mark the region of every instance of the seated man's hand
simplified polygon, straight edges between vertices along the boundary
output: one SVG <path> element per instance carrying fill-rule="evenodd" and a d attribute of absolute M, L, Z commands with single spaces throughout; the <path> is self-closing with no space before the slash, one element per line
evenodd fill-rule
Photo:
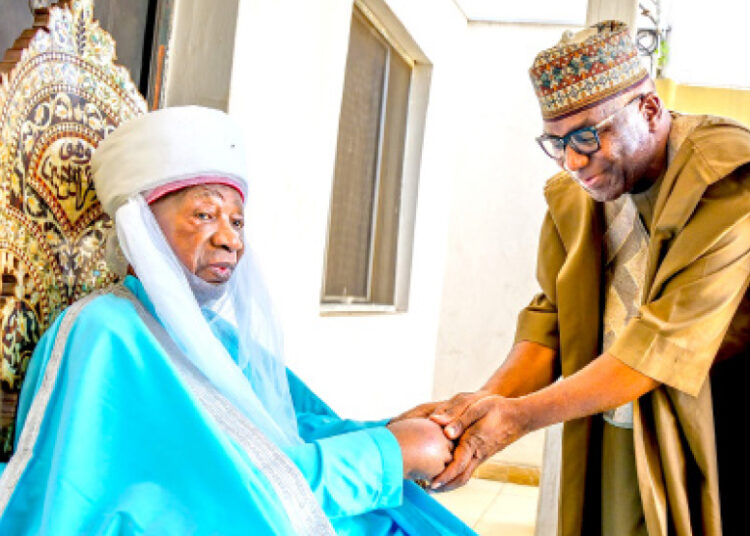
<path fill-rule="evenodd" d="M 429 481 L 444 470 L 452 458 L 453 443 L 446 437 L 441 426 L 425 418 L 410 418 L 391 423 L 386 426 L 396 438 L 401 448 L 404 468 L 404 478 L 415 480 L 420 479 Z"/>
<path fill-rule="evenodd" d="M 433 480 L 431 487 L 443 491 L 451 490 L 466 483 L 476 468 L 490 456 L 502 449 L 526 433 L 527 426 L 523 413 L 519 411 L 517 399 L 509 399 L 495 395 L 475 394 L 457 395 L 458 403 L 442 412 L 433 414 L 432 420 L 444 426 L 445 435 L 452 440 L 459 439 L 453 455 L 453 460 L 444 471 Z"/>

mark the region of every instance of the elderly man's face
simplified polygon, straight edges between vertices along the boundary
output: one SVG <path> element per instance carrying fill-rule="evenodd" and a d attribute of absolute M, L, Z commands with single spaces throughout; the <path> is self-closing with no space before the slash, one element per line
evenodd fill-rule
<path fill-rule="evenodd" d="M 205 281 L 212 283 L 222 283 L 229 279 L 244 250 L 243 233 L 242 229 L 244 224 L 242 199 L 236 190 L 228 186 L 211 184 L 189 187 L 164 197 L 151 204 L 152 211 L 174 252 L 188 270 Z"/>
<path fill-rule="evenodd" d="M 653 104 L 650 94 L 642 99 L 632 100 L 633 95 L 626 95 L 615 101 L 607 102 L 555 122 L 545 122 L 544 129 L 545 133 L 561 137 L 582 127 L 593 126 L 604 121 L 604 125 L 599 129 L 600 149 L 592 154 L 586 155 L 579 153 L 569 145 L 566 147 L 564 157 L 557 162 L 597 201 L 611 201 L 626 193 L 637 190 L 649 163 L 651 155 L 652 142 L 650 138 L 649 111 Z"/>

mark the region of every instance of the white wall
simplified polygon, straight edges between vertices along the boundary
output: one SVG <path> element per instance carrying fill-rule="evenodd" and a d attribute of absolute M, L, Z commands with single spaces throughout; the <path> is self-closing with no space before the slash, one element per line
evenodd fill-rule
<path fill-rule="evenodd" d="M 558 0 L 527 0 L 523 2 L 503 2 L 496 0 L 454 0 L 468 20 L 477 22 L 532 23 L 557 24 L 572 24 L 583 25 L 586 19 L 588 0 L 566 0 L 562 3 Z"/>
<path fill-rule="evenodd" d="M 463 60 L 461 48 L 467 22 L 451 0 L 391 0 L 388 4 L 434 66 L 427 112 L 418 198 L 408 313 L 370 316 L 319 316 L 319 302 L 330 193 L 336 146 L 337 130 L 352 4 L 345 0 L 241 0 L 239 12 L 229 112 L 245 124 L 252 186 L 249 200 L 252 241 L 263 264 L 286 331 L 288 363 L 335 409 L 346 416 L 368 418 L 391 416 L 431 397 L 439 310 L 450 201 L 462 131 L 456 126 L 461 118 L 462 81 L 456 74 Z"/>
<path fill-rule="evenodd" d="M 680 83 L 720 87 L 750 88 L 750 63 L 746 60 L 747 40 L 747 22 L 750 18 L 750 3 L 731 0 L 715 0 L 709 3 L 698 0 L 667 0 L 665 4 L 665 17 L 672 30 L 669 39 L 669 58 L 664 75 Z"/>
<path fill-rule="evenodd" d="M 470 23 L 467 31 L 463 97 L 465 121 L 459 169 L 450 215 L 449 238 L 436 359 L 435 398 L 442 399 L 458 392 L 478 389 L 503 361 L 512 345 L 518 313 L 539 290 L 535 278 L 538 235 L 546 205 L 542 193 L 545 180 L 557 171 L 556 165 L 541 152 L 534 139 L 542 130 L 540 112 L 527 71 L 537 53 L 556 42 L 566 27 L 534 25 Z M 540 465 L 543 447 L 543 430 L 523 438 L 494 457 L 504 462 Z"/>
<path fill-rule="evenodd" d="M 471 23 L 467 32 L 462 103 L 464 119 L 459 170 L 450 213 L 448 252 L 442 302 L 436 368 L 435 397 L 442 398 L 459 391 L 477 389 L 504 359 L 512 344 L 517 314 L 538 290 L 535 275 L 538 234 L 545 208 L 542 191 L 545 180 L 557 171 L 556 165 L 541 152 L 534 139 L 542 130 L 540 112 L 527 71 L 536 53 L 558 40 L 564 28 L 554 26 Z"/>

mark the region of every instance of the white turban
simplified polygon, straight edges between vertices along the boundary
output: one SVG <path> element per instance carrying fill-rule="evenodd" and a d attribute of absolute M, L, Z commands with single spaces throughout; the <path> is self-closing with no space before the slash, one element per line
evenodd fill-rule
<path fill-rule="evenodd" d="M 199 177 L 221 177 L 240 191 L 244 200 L 247 193 L 247 173 L 245 163 L 245 152 L 239 127 L 226 113 L 217 110 L 195 106 L 187 106 L 162 109 L 137 117 L 122 124 L 100 143 L 91 160 L 91 164 L 97 196 L 105 212 L 113 218 L 118 208 L 134 195 L 173 183 Z"/>
<path fill-rule="evenodd" d="M 199 107 L 179 107 L 155 111 L 124 123 L 101 143 L 91 159 L 96 192 L 106 213 L 114 220 L 118 246 L 110 247 L 121 255 L 125 267 L 130 264 L 141 282 L 161 323 L 190 360 L 223 394 L 275 442 L 280 445 L 300 442 L 283 360 L 281 338 L 263 282 L 245 238 L 244 253 L 219 298 L 210 304 L 198 303 L 192 274 L 185 268 L 174 253 L 147 204 L 148 200 L 178 188 L 216 181 L 236 188 L 245 199 L 247 188 L 243 146 L 238 128 L 226 113 Z M 236 355 L 231 355 L 211 328 L 222 325 L 219 318 L 233 326 L 237 342 Z M 215 313 L 208 322 L 207 307 Z"/>

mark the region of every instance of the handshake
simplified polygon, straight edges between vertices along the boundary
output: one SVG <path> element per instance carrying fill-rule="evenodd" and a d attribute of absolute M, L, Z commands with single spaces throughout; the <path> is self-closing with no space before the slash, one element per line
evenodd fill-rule
<path fill-rule="evenodd" d="M 527 430 L 514 399 L 506 398 L 481 390 L 474 393 L 462 393 L 446 401 L 422 404 L 392 419 L 387 426 L 396 438 L 401 448 L 405 479 L 430 481 L 430 490 L 448 491 L 465 484 L 478 466 L 490 456 L 522 436 Z"/>

